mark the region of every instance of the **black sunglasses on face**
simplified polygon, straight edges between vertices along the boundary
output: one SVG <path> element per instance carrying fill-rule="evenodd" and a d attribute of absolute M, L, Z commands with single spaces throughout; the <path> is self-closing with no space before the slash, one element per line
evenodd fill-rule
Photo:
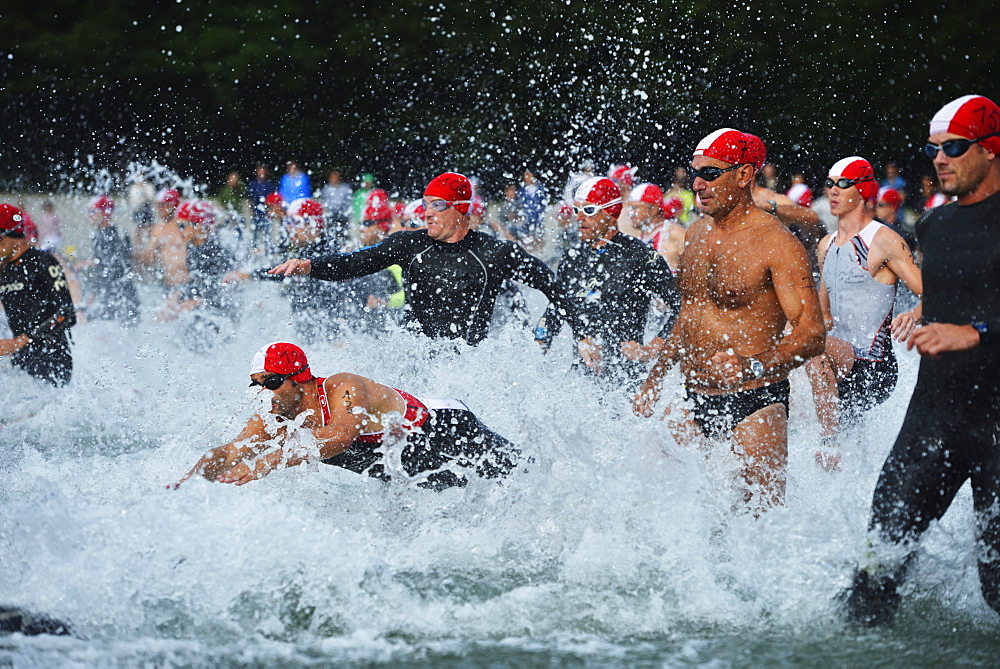
<path fill-rule="evenodd" d="M 300 372 L 292 372 L 294 373 L 284 375 L 274 374 L 265 377 L 261 380 L 251 380 L 250 387 L 256 386 L 258 385 L 272 391 L 276 390 L 289 378 L 299 373 Z"/>
<path fill-rule="evenodd" d="M 690 168 L 689 177 L 691 183 L 697 178 L 700 178 L 708 182 L 718 179 L 722 174 L 739 168 L 743 164 L 739 164 L 726 168 L 721 168 L 713 166 L 708 166 L 700 169 Z"/>
<path fill-rule="evenodd" d="M 978 143 L 991 137 L 1000 136 L 1000 132 L 995 132 L 973 139 L 955 139 L 946 141 L 939 145 L 928 143 L 924 145 L 924 154 L 931 158 L 935 158 L 939 150 L 944 152 L 946 156 L 953 158 L 958 157 L 964 154 L 968 151 L 972 144 Z"/>
<path fill-rule="evenodd" d="M 876 180 L 872 177 L 866 177 L 860 179 L 852 180 L 845 178 L 841 178 L 835 181 L 829 178 L 826 179 L 824 183 L 826 188 L 831 188 L 835 186 L 840 189 L 847 189 L 859 183 L 867 182 Z"/>

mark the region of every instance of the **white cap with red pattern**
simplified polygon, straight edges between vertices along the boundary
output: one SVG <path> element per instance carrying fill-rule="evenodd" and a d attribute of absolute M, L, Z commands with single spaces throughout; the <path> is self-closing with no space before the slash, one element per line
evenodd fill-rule
<path fill-rule="evenodd" d="M 950 133 L 970 139 L 977 139 L 1000 131 L 1000 107 L 990 99 L 980 95 L 967 95 L 950 102 L 938 111 L 930 122 L 929 134 Z M 980 144 L 995 154 L 1000 154 L 1000 136 L 983 139 Z"/>

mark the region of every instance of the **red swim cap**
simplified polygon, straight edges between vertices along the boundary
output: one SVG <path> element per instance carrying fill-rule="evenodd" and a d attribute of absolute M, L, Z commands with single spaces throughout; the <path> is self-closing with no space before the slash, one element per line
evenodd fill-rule
<path fill-rule="evenodd" d="M 311 373 L 306 355 L 299 346 L 286 342 L 274 342 L 261 348 L 254 356 L 251 363 L 250 375 L 266 372 L 281 375 L 295 374 L 289 378 L 298 383 L 304 383 L 315 378 Z"/>
<path fill-rule="evenodd" d="M 157 203 L 164 204 L 168 204 L 176 207 L 179 205 L 181 200 L 179 192 L 175 189 L 171 188 L 165 188 L 157 192 L 155 199 Z"/>
<path fill-rule="evenodd" d="M 92 211 L 97 210 L 109 215 L 114 211 L 115 205 L 114 201 L 106 195 L 102 194 L 95 197 L 91 200 L 88 206 L 88 210 Z"/>
<path fill-rule="evenodd" d="M 620 181 L 631 188 L 634 184 L 635 167 L 634 169 L 627 164 L 619 164 L 610 166 L 607 177 L 615 181 Z"/>
<path fill-rule="evenodd" d="M 392 211 L 390 204 L 388 193 L 382 189 L 373 189 L 368 194 L 366 198 L 366 204 L 361 217 L 363 221 L 372 221 L 376 223 L 386 231 L 391 227 Z"/>
<path fill-rule="evenodd" d="M 701 140 L 694 151 L 695 156 L 702 155 L 720 160 L 734 165 L 741 164 L 751 164 L 757 169 L 761 168 L 766 160 L 766 147 L 760 137 L 729 128 L 723 128 L 713 132 Z"/>
<path fill-rule="evenodd" d="M 447 172 L 436 177 L 425 187 L 424 196 L 437 197 L 452 202 L 456 209 L 462 214 L 468 214 L 472 203 L 473 188 L 469 179 L 465 176 L 457 173 Z"/>
<path fill-rule="evenodd" d="M 299 226 L 308 225 L 313 227 L 317 230 L 322 230 L 324 226 L 324 215 L 323 208 L 320 202 L 310 198 L 300 198 L 293 201 L 289 206 L 286 218 L 286 225 L 289 223 L 295 226 Z"/>
<path fill-rule="evenodd" d="M 627 201 L 644 202 L 660 206 L 662 210 L 663 202 L 663 192 L 661 188 L 654 184 L 650 183 L 642 183 L 631 190 Z"/>
<path fill-rule="evenodd" d="M 283 196 L 276 191 L 267 195 L 265 199 L 265 204 L 268 206 L 284 206 L 285 202 Z"/>
<path fill-rule="evenodd" d="M 865 179 L 855 185 L 865 200 L 873 200 L 878 196 L 879 187 L 874 175 L 874 171 L 869 161 L 859 156 L 852 156 L 839 161 L 829 170 L 829 178 L 836 180 L 842 177 L 851 180 Z"/>
<path fill-rule="evenodd" d="M 200 201 L 186 201 L 177 208 L 176 214 L 176 218 L 185 222 L 201 226 L 214 224 L 216 215 L 214 207 L 210 202 Z"/>
<path fill-rule="evenodd" d="M 947 133 L 956 134 L 969 139 L 974 139 L 1000 131 L 1000 107 L 990 99 L 976 95 L 969 95 L 957 99 L 947 104 L 937 112 L 930 123 L 929 134 Z M 995 154 L 1000 154 L 1000 136 L 983 140 L 980 144 Z"/>
<path fill-rule="evenodd" d="M 0 205 L 0 228 L 4 233 L 17 232 L 24 232 L 24 226 L 25 218 L 21 210 L 10 204 L 4 203 Z"/>
<path fill-rule="evenodd" d="M 761 169 L 766 162 L 767 154 L 766 146 L 762 139 L 758 136 L 750 133 L 744 133 L 749 142 L 748 149 L 744 159 L 754 165 L 757 170 Z"/>
<path fill-rule="evenodd" d="M 575 200 L 598 205 L 610 205 L 603 209 L 615 218 L 620 215 L 622 208 L 621 190 L 617 184 L 608 177 L 591 177 L 579 185 L 574 196 Z"/>
<path fill-rule="evenodd" d="M 679 217 L 683 210 L 684 204 L 680 198 L 675 197 L 665 201 L 663 208 L 664 217 L 669 220 L 680 218 Z"/>
<path fill-rule="evenodd" d="M 885 202 L 891 206 L 894 210 L 898 211 L 903 201 L 900 193 L 896 190 L 891 188 L 886 187 L 880 189 L 877 198 L 879 202 Z"/>

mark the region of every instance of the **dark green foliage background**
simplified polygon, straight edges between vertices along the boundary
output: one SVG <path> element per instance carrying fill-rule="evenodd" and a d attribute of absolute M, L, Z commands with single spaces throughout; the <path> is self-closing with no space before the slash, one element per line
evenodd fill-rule
<path fill-rule="evenodd" d="M 215 185 L 231 167 L 246 172 L 260 159 L 275 166 L 296 155 L 314 172 L 336 166 L 351 174 L 373 169 L 386 185 L 411 193 L 431 175 L 448 168 L 479 174 L 492 190 L 525 165 L 552 172 L 555 181 L 586 156 L 602 163 L 625 160 L 641 167 L 640 177 L 662 181 L 675 164 L 686 161 L 695 142 L 717 126 L 730 125 L 760 134 L 768 143 L 772 159 L 785 173 L 804 169 L 814 180 L 835 159 L 858 152 L 878 163 L 895 158 L 912 174 L 930 167 L 916 155 L 931 114 L 949 99 L 972 92 L 997 97 L 998 54 L 990 38 L 1000 23 L 991 3 L 810 2 L 802 6 L 770 0 L 729 5 L 691 0 L 627 3 L 531 0 L 460 2 L 271 2 L 55 0 L 37 5 L 3 0 L 0 11 L 6 45 L 0 45 L 0 102 L 5 113 L 0 149 L 0 186 L 25 189 L 59 188 L 75 159 L 120 172 L 129 161 L 158 159 L 179 172 Z"/>

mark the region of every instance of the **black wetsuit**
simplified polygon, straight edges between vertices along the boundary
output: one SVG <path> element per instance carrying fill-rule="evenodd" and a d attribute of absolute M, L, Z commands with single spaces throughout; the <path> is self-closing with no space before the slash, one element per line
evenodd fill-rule
<path fill-rule="evenodd" d="M 0 264 L 0 296 L 12 335 L 28 334 L 32 341 L 12 357 L 13 363 L 35 377 L 59 386 L 70 380 L 73 365 L 70 349 L 69 330 L 76 322 L 76 316 L 62 267 L 50 253 L 30 248 L 14 260 Z"/>
<path fill-rule="evenodd" d="M 127 325 L 134 324 L 138 318 L 139 299 L 132 273 L 131 246 L 128 236 L 121 234 L 115 226 L 109 225 L 92 230 L 91 236 L 93 255 L 96 264 L 90 274 L 95 295 L 95 302 L 87 311 L 87 315 L 95 318 L 120 321 Z"/>
<path fill-rule="evenodd" d="M 510 279 L 523 283 L 544 293 L 552 303 L 567 313 L 574 326 L 578 324 L 570 302 L 557 284 L 553 275 L 544 264 L 511 242 L 496 240 L 478 231 L 470 231 L 461 241 L 450 243 L 433 240 L 425 230 L 396 232 L 377 245 L 346 254 L 335 254 L 312 259 L 311 276 L 322 280 L 339 281 L 367 275 L 397 264 L 402 268 L 407 302 L 404 319 L 428 337 L 463 340 L 474 346 L 487 336 L 496 301 L 505 280 Z"/>
<path fill-rule="evenodd" d="M 557 271 L 560 286 L 573 300 L 576 311 L 582 322 L 582 334 L 593 339 L 601 345 L 604 374 L 610 382 L 640 382 L 646 375 L 646 364 L 630 360 L 621 354 L 620 344 L 632 340 L 643 344 L 647 319 L 653 297 L 658 296 L 668 305 L 669 313 L 657 336 L 666 339 L 680 309 L 680 300 L 671 271 L 664 258 L 645 242 L 619 232 L 604 245 L 596 248 L 583 244 L 566 251 Z M 562 320 L 556 309 L 550 306 L 540 320 L 536 334 L 537 339 L 548 342 L 559 332 Z"/>
<path fill-rule="evenodd" d="M 344 286 L 311 280 L 307 277 L 285 277 L 281 275 L 267 273 L 272 264 L 266 268 L 258 269 L 251 274 L 254 278 L 260 280 L 282 282 L 282 291 L 289 300 L 296 331 L 308 342 L 338 334 L 340 330 L 337 317 L 348 317 L 347 303 L 349 293 Z M 337 247 L 324 237 L 310 245 L 299 248 L 284 242 L 279 248 L 275 261 L 280 262 L 292 257 L 308 257 L 332 253 Z"/>
<path fill-rule="evenodd" d="M 402 391 L 396 390 L 407 404 L 403 420 L 405 444 L 399 454 L 399 463 L 407 476 L 419 479 L 418 486 L 439 490 L 451 487 L 465 487 L 468 482 L 465 472 L 475 473 L 480 478 L 494 479 L 507 476 L 514 470 L 521 452 L 509 441 L 486 426 L 462 402 L 455 400 L 423 400 Z M 386 481 L 392 479 L 384 464 L 383 432 L 359 435 L 350 448 L 322 462 Z M 329 412 L 324 408 L 324 425 Z"/>
<path fill-rule="evenodd" d="M 209 238 L 200 245 L 188 244 L 187 249 L 187 265 L 189 280 L 182 289 L 184 299 L 199 299 L 201 303 L 199 307 L 231 318 L 236 316 L 235 306 L 229 298 L 227 290 L 221 283 L 222 276 L 236 268 L 236 260 L 232 253 L 223 248 L 214 238 Z"/>
<path fill-rule="evenodd" d="M 893 616 L 899 600 L 896 590 L 916 549 L 915 543 L 932 521 L 942 517 L 965 480 L 971 479 L 980 548 L 979 573 L 983 595 L 991 607 L 1000 612 L 1000 391 L 1000 342 L 990 341 L 966 351 L 943 353 L 939 358 L 921 357 L 918 377 L 901 430 L 885 463 L 874 492 L 871 523 L 877 542 L 907 546 L 906 558 L 860 570 L 845 597 L 848 617 L 866 623 L 883 623 Z M 923 251 L 923 313 L 925 321 L 965 325 L 973 321 L 989 321 L 992 333 L 1000 333 L 1000 192 L 976 204 L 963 207 L 954 202 L 928 211 L 917 223 L 918 242 Z"/>

